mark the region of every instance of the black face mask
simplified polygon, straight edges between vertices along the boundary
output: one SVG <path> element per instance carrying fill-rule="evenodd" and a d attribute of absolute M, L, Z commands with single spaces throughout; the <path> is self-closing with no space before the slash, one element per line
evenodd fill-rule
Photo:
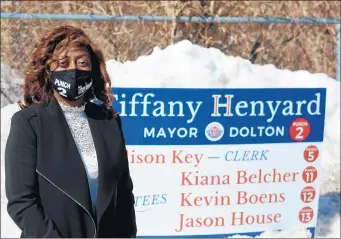
<path fill-rule="evenodd" d="M 91 71 L 86 71 L 75 69 L 70 69 L 72 70 L 56 71 L 52 72 L 52 81 L 53 89 L 59 93 L 60 95 L 69 100 L 72 101 L 76 100 L 83 96 L 88 89 L 92 86 Z"/>

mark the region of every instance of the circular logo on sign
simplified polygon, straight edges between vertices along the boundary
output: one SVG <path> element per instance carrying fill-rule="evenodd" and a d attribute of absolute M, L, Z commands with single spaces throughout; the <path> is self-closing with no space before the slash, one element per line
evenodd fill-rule
<path fill-rule="evenodd" d="M 212 122 L 206 126 L 205 133 L 206 137 L 211 141 L 217 141 L 221 139 L 223 137 L 224 133 L 224 129 L 223 125 L 217 122 Z"/>
<path fill-rule="evenodd" d="M 312 183 L 317 179 L 318 173 L 317 169 L 316 168 L 312 166 L 309 166 L 305 168 L 302 174 L 302 179 L 303 177 L 304 182 L 308 183 Z"/>
<path fill-rule="evenodd" d="M 310 207 L 305 207 L 301 209 L 299 213 L 299 220 L 303 223 L 309 223 L 314 217 L 314 210 Z"/>
<path fill-rule="evenodd" d="M 310 163 L 315 161 L 318 158 L 319 154 L 319 150 L 315 145 L 311 145 L 307 147 L 306 147 L 304 151 L 304 155 L 303 155 L 305 160 Z"/>
<path fill-rule="evenodd" d="M 310 133 L 311 128 L 310 125 L 310 124 L 306 119 L 302 118 L 297 118 L 299 119 L 296 119 L 291 123 L 289 131 L 290 136 L 294 141 L 301 142 L 305 140 L 306 140 Z"/>

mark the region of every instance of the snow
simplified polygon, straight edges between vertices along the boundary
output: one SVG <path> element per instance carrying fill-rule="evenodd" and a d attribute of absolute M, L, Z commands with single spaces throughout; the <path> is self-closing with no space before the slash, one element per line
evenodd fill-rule
<path fill-rule="evenodd" d="M 1 107 L 2 107 L 12 102 L 15 102 L 19 100 L 21 95 L 21 86 L 23 82 L 23 80 L 17 72 L 8 66 L 1 63 Z"/>
<path fill-rule="evenodd" d="M 242 58 L 229 56 L 214 48 L 203 48 L 186 40 L 170 46 L 162 50 L 156 47 L 150 56 L 141 56 L 135 61 L 130 61 L 122 63 L 111 60 L 107 61 L 107 68 L 112 81 L 113 87 L 198 88 L 301 88 L 322 87 L 327 89 L 326 121 L 324 139 L 324 153 L 319 206 L 319 213 L 316 232 L 317 238 L 340 237 L 340 134 L 340 83 L 324 74 L 320 73 L 310 73 L 306 71 L 297 71 L 281 70 L 272 65 L 255 65 Z M 2 237 L 18 237 L 20 232 L 9 218 L 5 209 L 6 198 L 4 192 L 4 169 L 3 164 L 4 149 L 9 130 L 11 117 L 18 109 L 15 103 L 1 108 L 1 175 L 2 179 L 1 190 L 2 195 L 1 200 L 2 213 L 1 217 Z M 277 232 L 268 231 L 259 236 L 263 238 L 283 237 L 311 237 L 310 232 L 302 228 L 292 228 Z M 1 81 L 3 82 L 11 71 L 5 66 L 1 64 Z M 13 91 L 11 97 L 19 99 L 18 91 Z M 246 236 L 233 236 L 237 238 Z"/>

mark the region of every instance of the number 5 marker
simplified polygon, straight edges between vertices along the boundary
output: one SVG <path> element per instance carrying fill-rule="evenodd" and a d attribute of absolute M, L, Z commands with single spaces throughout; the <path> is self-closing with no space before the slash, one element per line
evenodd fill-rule
<path fill-rule="evenodd" d="M 319 155 L 319 151 L 317 147 L 313 145 L 311 145 L 307 147 L 306 148 L 304 151 L 304 155 L 303 155 L 305 160 L 310 163 L 314 162 L 318 157 Z"/>

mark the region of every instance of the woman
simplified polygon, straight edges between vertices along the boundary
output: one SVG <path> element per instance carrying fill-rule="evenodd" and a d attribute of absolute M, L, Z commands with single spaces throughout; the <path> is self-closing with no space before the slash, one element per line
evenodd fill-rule
<path fill-rule="evenodd" d="M 82 30 L 69 26 L 60 26 L 49 31 L 36 45 L 30 56 L 29 66 L 25 74 L 24 101 L 20 103 L 22 110 L 13 115 L 5 153 L 6 193 L 8 200 L 8 213 L 22 231 L 21 237 L 136 237 L 136 227 L 134 206 L 133 185 L 130 175 L 124 140 L 119 117 L 111 108 L 113 96 L 109 77 L 105 65 L 103 55 Z M 94 99 L 100 100 L 102 104 L 92 103 Z"/>

